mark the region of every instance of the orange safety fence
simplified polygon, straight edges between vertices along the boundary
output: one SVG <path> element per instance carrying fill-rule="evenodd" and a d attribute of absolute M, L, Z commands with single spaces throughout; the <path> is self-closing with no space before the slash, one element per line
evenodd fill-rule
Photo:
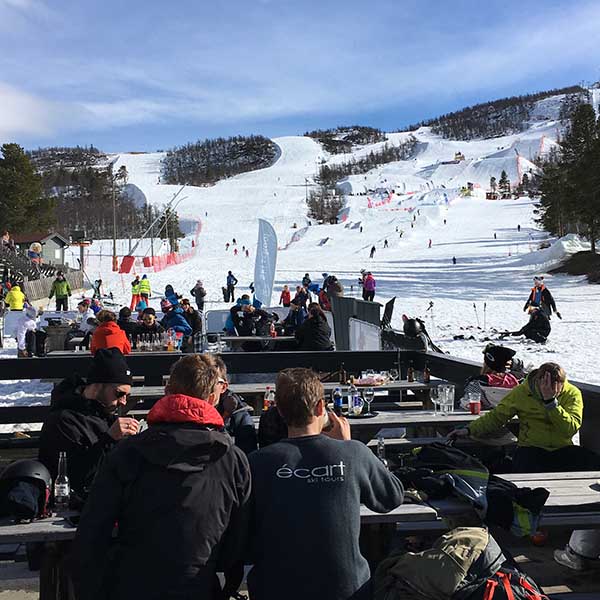
<path fill-rule="evenodd" d="M 198 239 L 202 229 L 202 225 L 201 221 L 197 221 L 197 225 L 195 230 L 190 249 L 185 252 L 172 252 L 165 254 L 154 256 L 144 256 L 141 265 L 135 256 L 123 256 L 119 270 L 120 273 L 130 273 L 132 269 L 136 270 L 151 270 L 155 272 L 161 271 L 169 266 L 182 263 L 194 257 L 199 247 Z"/>

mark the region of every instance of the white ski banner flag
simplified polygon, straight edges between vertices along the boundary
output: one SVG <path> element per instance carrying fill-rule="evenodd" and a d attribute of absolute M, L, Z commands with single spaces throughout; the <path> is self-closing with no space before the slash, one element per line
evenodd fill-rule
<path fill-rule="evenodd" d="M 255 290 L 254 295 L 255 299 L 259 301 L 266 306 L 270 306 L 275 274 L 277 257 L 277 238 L 275 230 L 269 222 L 259 218 L 259 225 L 258 240 L 254 272 L 254 286 Z"/>

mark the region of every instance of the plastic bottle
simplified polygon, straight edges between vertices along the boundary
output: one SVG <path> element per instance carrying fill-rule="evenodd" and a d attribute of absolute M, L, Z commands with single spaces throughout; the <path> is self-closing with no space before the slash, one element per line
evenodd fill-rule
<path fill-rule="evenodd" d="M 362 406 L 362 399 L 359 392 L 357 388 L 354 384 L 353 379 L 350 385 L 348 395 L 349 393 L 348 400 L 348 414 L 356 416 L 355 413 L 355 407 Z"/>
<path fill-rule="evenodd" d="M 67 459 L 66 452 L 63 451 L 59 453 L 58 473 L 54 483 L 54 506 L 57 513 L 68 511 L 70 498 L 70 486 L 67 468 Z"/>
<path fill-rule="evenodd" d="M 333 409 L 334 413 L 338 416 L 342 416 L 343 408 L 343 396 L 342 391 L 340 387 L 336 387 L 333 392 L 332 396 L 333 404 Z"/>

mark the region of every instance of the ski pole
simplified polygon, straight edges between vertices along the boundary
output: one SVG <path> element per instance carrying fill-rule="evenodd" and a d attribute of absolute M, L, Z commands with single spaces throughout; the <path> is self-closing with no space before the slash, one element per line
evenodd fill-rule
<path fill-rule="evenodd" d="M 483 309 L 484 328 L 485 331 L 486 329 L 487 320 L 486 307 L 486 302 L 484 302 Z"/>
<path fill-rule="evenodd" d="M 480 326 L 478 313 L 477 310 L 476 305 L 477 304 L 473 303 L 473 306 L 476 318 L 478 328 Z"/>

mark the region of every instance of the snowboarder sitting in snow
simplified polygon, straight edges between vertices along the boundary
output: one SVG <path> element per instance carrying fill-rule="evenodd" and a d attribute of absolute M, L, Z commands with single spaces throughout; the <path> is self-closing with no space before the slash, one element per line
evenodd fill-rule
<path fill-rule="evenodd" d="M 562 318 L 561 314 L 557 311 L 555 302 L 551 293 L 545 286 L 543 276 L 536 276 L 532 279 L 534 280 L 534 285 L 523 309 L 524 313 L 529 307 L 539 307 L 550 319 L 553 310 L 560 320 Z"/>
<path fill-rule="evenodd" d="M 549 318 L 545 312 L 539 307 L 530 307 L 530 318 L 528 323 L 518 331 L 509 333 L 508 335 L 515 336 L 523 335 L 527 338 L 538 343 L 545 343 L 551 331 L 551 327 Z"/>

